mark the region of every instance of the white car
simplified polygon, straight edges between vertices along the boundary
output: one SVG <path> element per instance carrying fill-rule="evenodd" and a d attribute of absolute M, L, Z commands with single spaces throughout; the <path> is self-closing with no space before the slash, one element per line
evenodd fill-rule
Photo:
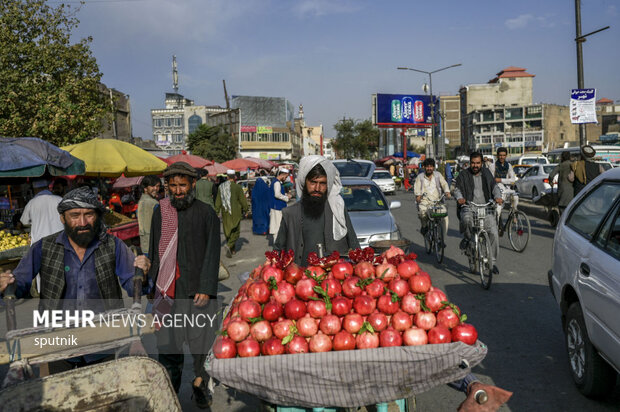
<path fill-rule="evenodd" d="M 618 313 L 620 306 L 620 169 L 614 168 L 600 175 L 585 187 L 570 203 L 560 218 L 554 238 L 552 268 L 548 273 L 549 287 L 560 308 L 570 371 L 577 388 L 587 397 L 603 397 L 616 388 L 617 373 L 620 369 L 620 317 Z"/>
<path fill-rule="evenodd" d="M 528 198 L 532 199 L 545 192 L 546 190 L 551 188 L 551 186 L 548 178 L 551 171 L 555 168 L 557 164 L 536 164 L 531 166 L 523 176 L 523 177 L 516 181 L 516 187 L 520 197 Z"/>
<path fill-rule="evenodd" d="M 376 169 L 372 175 L 372 181 L 376 183 L 384 194 L 394 194 L 396 190 L 396 186 L 393 178 L 388 170 L 382 169 Z"/>

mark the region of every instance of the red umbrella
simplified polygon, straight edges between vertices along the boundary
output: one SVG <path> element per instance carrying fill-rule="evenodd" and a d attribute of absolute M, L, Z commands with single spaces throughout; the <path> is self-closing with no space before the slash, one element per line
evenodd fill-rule
<path fill-rule="evenodd" d="M 273 162 L 268 160 L 257 158 L 251 157 L 247 157 L 244 159 L 248 159 L 255 162 L 259 164 L 261 168 L 266 169 L 271 169 L 277 165 Z"/>
<path fill-rule="evenodd" d="M 133 177 L 128 178 L 123 175 L 123 176 L 119 177 L 114 183 L 112 187 L 115 189 L 120 189 L 135 186 L 140 184 L 144 177 L 145 176 Z"/>
<path fill-rule="evenodd" d="M 202 168 L 213 163 L 212 161 L 203 158 L 195 155 L 187 154 L 184 150 L 181 154 L 175 155 L 167 158 L 161 159 L 169 165 L 176 162 L 185 162 L 189 164 L 195 168 Z"/>
<path fill-rule="evenodd" d="M 230 169 L 237 171 L 244 171 L 247 169 L 256 169 L 261 167 L 257 162 L 250 160 L 246 158 L 238 158 L 236 159 L 230 160 L 221 164 Z"/>
<path fill-rule="evenodd" d="M 214 176 L 220 174 L 226 174 L 226 173 L 228 169 L 227 167 L 219 163 L 215 162 L 212 163 L 214 164 L 204 167 L 208 172 L 209 177 L 210 176 Z"/>

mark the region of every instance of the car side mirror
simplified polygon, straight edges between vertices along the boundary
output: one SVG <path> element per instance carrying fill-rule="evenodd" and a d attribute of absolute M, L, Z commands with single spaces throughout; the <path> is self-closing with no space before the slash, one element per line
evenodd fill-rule
<path fill-rule="evenodd" d="M 392 203 L 391 201 L 389 208 L 392 210 L 397 209 L 401 207 L 401 202 L 399 201 L 393 201 Z"/>

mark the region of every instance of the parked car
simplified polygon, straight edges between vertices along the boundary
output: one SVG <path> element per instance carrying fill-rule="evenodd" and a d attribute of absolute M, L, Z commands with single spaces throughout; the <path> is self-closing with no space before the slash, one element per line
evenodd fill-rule
<path fill-rule="evenodd" d="M 384 194 L 394 194 L 396 190 L 396 186 L 393 178 L 389 171 L 384 169 L 376 169 L 372 175 L 372 181 L 376 183 Z"/>
<path fill-rule="evenodd" d="M 388 203 L 378 186 L 371 179 L 353 178 L 342 178 L 343 187 L 341 193 L 359 242 L 362 248 L 369 246 L 371 242 L 383 240 L 397 240 L 401 238 L 401 235 L 395 219 L 389 210 L 401 207 L 401 203 L 398 201 Z"/>
<path fill-rule="evenodd" d="M 605 161 L 596 161 L 596 163 L 601 165 L 603 167 L 604 171 L 606 171 L 613 168 L 614 167 L 611 162 Z"/>
<path fill-rule="evenodd" d="M 555 168 L 556 164 L 534 164 L 525 173 L 516 183 L 516 187 L 518 192 L 521 197 L 530 198 L 535 198 L 540 194 L 551 188 L 548 177 L 552 170 Z"/>
<path fill-rule="evenodd" d="M 588 397 L 601 397 L 615 389 L 617 374 L 620 369 L 620 317 L 618 313 L 620 306 L 620 169 L 615 168 L 600 175 L 585 187 L 571 202 L 561 217 L 554 237 L 552 267 L 548 274 L 549 286 L 554 297 L 560 307 L 570 370 L 574 381 L 579 390 Z"/>
<path fill-rule="evenodd" d="M 333 161 L 334 166 L 337 168 L 340 174 L 341 178 L 346 177 L 359 177 L 369 179 L 371 179 L 373 173 L 376 167 L 374 163 L 370 161 L 366 160 L 356 159 L 338 159 Z"/>
<path fill-rule="evenodd" d="M 527 155 L 512 156 L 507 158 L 507 162 L 513 165 L 522 164 L 532 165 L 539 164 L 548 164 L 550 163 L 547 157 L 543 155 L 533 155 L 525 154 Z"/>

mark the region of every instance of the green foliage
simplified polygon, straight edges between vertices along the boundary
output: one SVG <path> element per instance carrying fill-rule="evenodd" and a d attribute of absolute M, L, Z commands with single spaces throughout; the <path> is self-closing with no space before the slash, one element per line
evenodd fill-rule
<path fill-rule="evenodd" d="M 74 17 L 76 10 L 64 5 L 50 6 L 43 0 L 1 0 L 0 5 L 0 97 L 0 135 L 13 137 L 26 136 L 39 137 L 58 145 L 77 143 L 95 137 L 103 127 L 102 121 L 110 112 L 99 89 L 101 74 L 90 49 L 91 38 L 83 39 L 76 43 L 70 41 L 71 32 L 80 22 Z"/>
<path fill-rule="evenodd" d="M 376 156 L 379 140 L 379 130 L 373 126 L 371 120 L 356 121 L 352 119 L 344 119 L 333 126 L 337 133 L 336 139 L 333 142 L 333 146 L 340 158 L 349 158 L 372 159 Z"/>
<path fill-rule="evenodd" d="M 231 135 L 221 126 L 208 126 L 202 123 L 194 132 L 188 135 L 188 147 L 192 154 L 221 163 L 236 158 L 237 144 Z"/>

